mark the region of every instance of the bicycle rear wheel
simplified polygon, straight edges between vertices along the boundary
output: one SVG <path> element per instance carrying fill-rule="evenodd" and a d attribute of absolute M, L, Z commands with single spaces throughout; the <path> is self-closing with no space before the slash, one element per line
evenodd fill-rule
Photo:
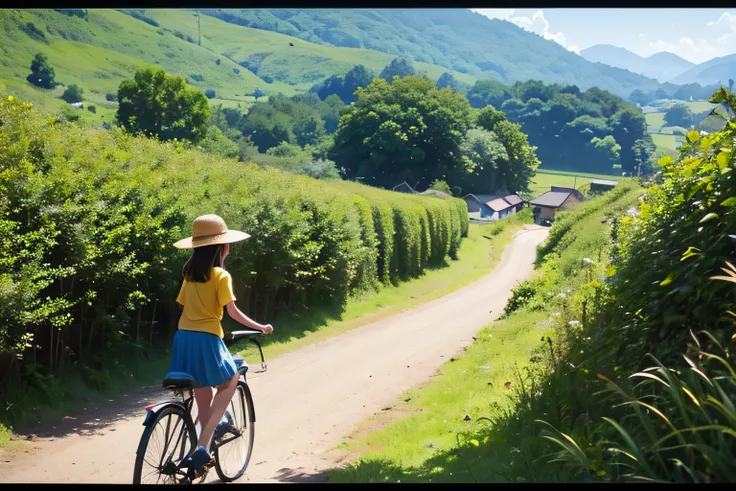
<path fill-rule="evenodd" d="M 231 482 L 241 477 L 245 472 L 250 460 L 253 448 L 255 415 L 252 397 L 247 383 L 240 381 L 227 410 L 231 416 L 233 425 L 241 432 L 241 436 L 226 435 L 218 441 L 213 442 L 215 461 L 215 469 L 220 479 L 225 482 Z"/>
<path fill-rule="evenodd" d="M 179 462 L 196 449 L 197 439 L 197 434 L 190 417 L 180 406 L 170 406 L 161 410 L 157 415 L 153 423 L 144 430 L 135 463 L 133 484 L 179 484 L 186 479 L 185 471 L 178 469 Z"/>

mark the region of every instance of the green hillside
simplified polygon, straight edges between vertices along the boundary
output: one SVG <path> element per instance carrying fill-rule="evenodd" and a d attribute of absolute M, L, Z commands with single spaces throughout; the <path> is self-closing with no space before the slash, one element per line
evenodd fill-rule
<path fill-rule="evenodd" d="M 46 54 L 56 73 L 56 80 L 66 85 L 77 84 L 85 90 L 85 100 L 103 107 L 115 107 L 105 99 L 106 93 L 116 93 L 119 83 L 126 78 L 130 78 L 139 66 L 158 65 L 168 72 L 187 77 L 189 82 L 203 89 L 215 89 L 219 97 L 247 102 L 250 98 L 243 96 L 258 87 L 267 92 L 293 93 L 294 89 L 286 84 L 278 83 L 269 84 L 230 60 L 221 59 L 220 65 L 216 65 L 217 54 L 179 38 L 171 32 L 152 26 L 123 13 L 111 10 L 88 10 L 88 21 L 46 9 L 42 10 L 0 10 L 0 21 L 3 25 L 0 40 L 3 52 L 3 59 L 0 65 L 0 79 L 7 81 L 25 81 L 34 53 L 41 52 Z"/>
<path fill-rule="evenodd" d="M 197 18 L 195 13 L 183 10 L 149 10 L 145 14 L 160 26 L 153 25 L 120 11 L 103 9 L 89 10 L 87 20 L 46 9 L 32 10 L 0 10 L 0 45 L 3 57 L 0 63 L 0 88 L 10 94 L 29 100 L 43 108 L 57 111 L 65 104 L 58 99 L 64 89 L 60 87 L 50 91 L 37 88 L 26 82 L 32 58 L 38 52 L 45 54 L 56 73 L 56 80 L 66 86 L 76 84 L 83 88 L 85 103 L 96 105 L 97 115 L 80 111 L 84 118 L 91 118 L 98 123 L 113 120 L 117 104 L 107 100 L 106 93 L 116 94 L 121 80 L 132 77 L 137 67 L 159 65 L 169 73 L 184 76 L 189 83 L 203 90 L 212 89 L 217 93 L 212 103 L 232 107 L 240 104 L 246 108 L 254 99 L 246 95 L 258 88 L 267 94 L 282 93 L 289 95 L 306 90 L 316 82 L 335 74 L 343 74 L 359 62 L 378 72 L 394 58 L 389 54 L 362 49 L 336 48 L 313 44 L 285 35 L 233 25 L 211 17 L 201 16 L 202 47 L 190 41 L 197 40 Z M 425 71 L 430 78 L 436 79 L 448 69 L 433 65 L 418 63 L 417 68 Z M 454 73 L 457 78 L 471 85 L 475 80 L 472 76 Z M 239 64 L 247 65 L 260 58 L 257 69 L 250 70 Z"/>
<path fill-rule="evenodd" d="M 287 34 L 312 42 L 335 46 L 371 49 L 395 55 L 404 55 L 414 60 L 443 66 L 481 78 L 493 78 L 506 83 L 536 79 L 549 83 L 553 82 L 575 84 L 584 89 L 595 86 L 626 98 L 635 88 L 648 92 L 661 87 L 657 81 L 625 70 L 591 62 L 567 50 L 555 42 L 546 40 L 509 22 L 490 19 L 466 9 L 370 9 L 331 10 L 319 9 L 202 9 L 202 13 L 220 18 L 232 23 Z"/>
<path fill-rule="evenodd" d="M 332 75 L 343 75 L 358 63 L 378 74 L 395 56 L 374 50 L 335 47 L 312 43 L 289 36 L 264 30 L 249 28 L 225 22 L 216 18 L 202 15 L 200 23 L 202 46 L 220 54 L 249 69 L 267 81 L 274 80 L 295 86 L 300 89 L 306 89 Z M 195 13 L 185 10 L 157 10 L 145 10 L 145 15 L 160 23 L 162 27 L 177 29 L 196 40 L 198 35 L 198 21 Z M 416 69 L 425 72 L 433 80 L 438 79 L 448 68 L 426 63 L 416 63 Z M 460 81 L 470 84 L 475 83 L 475 78 L 469 75 L 455 72 L 454 76 Z"/>

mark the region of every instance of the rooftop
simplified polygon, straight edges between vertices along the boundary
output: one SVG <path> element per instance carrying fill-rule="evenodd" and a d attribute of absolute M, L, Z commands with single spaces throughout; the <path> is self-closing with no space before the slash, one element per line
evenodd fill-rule
<path fill-rule="evenodd" d="M 529 205 L 552 207 L 556 208 L 562 205 L 569 197 L 571 193 L 569 192 L 555 192 L 551 191 L 545 193 L 538 197 L 529 201 Z"/>
<path fill-rule="evenodd" d="M 618 184 L 618 181 L 606 180 L 602 180 L 598 179 L 596 180 L 592 180 L 591 183 L 592 184 L 608 186 L 614 186 Z"/>
<path fill-rule="evenodd" d="M 512 206 L 512 205 L 502 198 L 498 198 L 491 201 L 486 204 L 494 211 L 498 212 L 506 209 Z"/>

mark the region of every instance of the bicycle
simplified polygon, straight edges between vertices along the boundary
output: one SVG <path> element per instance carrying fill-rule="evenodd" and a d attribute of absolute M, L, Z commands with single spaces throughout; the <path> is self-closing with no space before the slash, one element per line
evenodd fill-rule
<path fill-rule="evenodd" d="M 253 399 L 245 377 L 249 367 L 242 362 L 238 367 L 240 378 L 235 392 L 224 417 L 239 430 L 240 435 L 219 436 L 216 431 L 207 448 L 214 459 L 197 475 L 193 469 L 180 467 L 182 460 L 196 449 L 198 436 L 191 413 L 194 402 L 194 389 L 198 387 L 196 380 L 186 373 L 171 372 L 166 375 L 162 385 L 181 397 L 182 401 L 174 400 L 149 405 L 145 408 L 147 413 L 143 424 L 145 428 L 136 453 L 133 484 L 142 484 L 150 476 L 155 474 L 155 484 L 191 484 L 198 479 L 200 483 L 204 482 L 213 462 L 219 478 L 224 482 L 231 482 L 243 476 L 249 463 L 253 449 L 255 417 Z M 268 370 L 258 336 L 264 334 L 260 331 L 243 330 L 230 333 L 228 340 L 233 341 L 242 338 L 254 343 L 260 352 L 262 369 L 258 373 Z M 163 442 L 159 443 L 156 437 L 163 430 Z M 144 474 L 145 466 L 153 469 Z M 236 459 L 229 459 L 234 451 Z"/>

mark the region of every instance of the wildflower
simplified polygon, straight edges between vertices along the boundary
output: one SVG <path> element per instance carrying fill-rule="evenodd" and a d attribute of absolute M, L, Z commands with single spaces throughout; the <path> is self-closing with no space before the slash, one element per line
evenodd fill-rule
<path fill-rule="evenodd" d="M 576 327 L 580 325 L 580 321 L 574 320 L 570 321 L 569 320 L 568 324 L 573 327 Z"/>
<path fill-rule="evenodd" d="M 561 313 L 559 312 L 555 312 L 551 314 L 552 316 L 557 317 L 561 315 Z"/>
<path fill-rule="evenodd" d="M 562 298 L 566 298 L 566 294 L 564 293 L 560 293 L 559 292 L 558 297 Z"/>
<path fill-rule="evenodd" d="M 584 259 L 583 257 L 583 262 L 587 263 L 588 264 L 594 264 L 595 262 L 590 259 L 586 257 Z"/>
<path fill-rule="evenodd" d="M 14 100 L 14 97 L 11 95 L 8 96 L 8 101 L 11 102 Z"/>

